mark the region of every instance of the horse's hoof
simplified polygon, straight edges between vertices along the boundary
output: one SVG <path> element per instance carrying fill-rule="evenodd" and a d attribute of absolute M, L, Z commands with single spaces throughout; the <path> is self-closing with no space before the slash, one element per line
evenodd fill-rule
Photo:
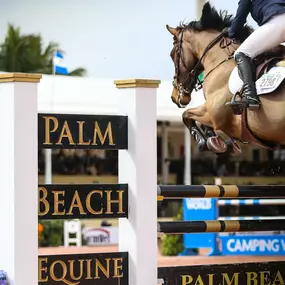
<path fill-rule="evenodd" d="M 227 145 L 222 138 L 220 138 L 217 136 L 213 137 L 211 137 L 207 139 L 207 146 L 210 151 L 216 153 L 222 153 L 226 152 L 228 147 Z"/>

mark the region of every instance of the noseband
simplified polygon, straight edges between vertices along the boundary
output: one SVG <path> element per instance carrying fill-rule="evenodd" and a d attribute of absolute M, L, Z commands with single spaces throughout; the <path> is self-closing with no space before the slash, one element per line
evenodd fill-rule
<path fill-rule="evenodd" d="M 219 34 L 205 49 L 201 57 L 198 61 L 194 68 L 191 70 L 188 69 L 184 61 L 182 45 L 184 28 L 181 32 L 178 37 L 178 45 L 176 54 L 177 60 L 175 67 L 175 74 L 173 82 L 173 86 L 178 90 L 178 101 L 177 103 L 178 107 L 182 108 L 187 107 L 181 103 L 183 93 L 190 94 L 194 88 L 197 91 L 202 88 L 203 84 L 198 78 L 200 70 L 203 70 L 202 61 L 206 55 L 208 51 L 223 39 L 225 39 L 224 33 Z M 180 61 L 186 70 L 187 70 L 188 74 L 185 79 L 181 83 L 179 79 L 180 73 L 179 65 L 180 67 Z"/>

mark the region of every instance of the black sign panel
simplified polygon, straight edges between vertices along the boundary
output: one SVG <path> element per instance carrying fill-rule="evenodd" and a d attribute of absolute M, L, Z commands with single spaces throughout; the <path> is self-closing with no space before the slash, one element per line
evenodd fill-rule
<path fill-rule="evenodd" d="M 111 218 L 118 217 L 116 218 L 128 217 L 128 184 L 43 184 L 38 187 L 38 220 L 59 219 L 86 219 L 107 218 Z"/>
<path fill-rule="evenodd" d="M 285 262 L 250 263 L 228 264 L 213 265 L 215 264 L 193 266 L 169 267 L 164 267 L 158 268 L 158 278 L 164 279 L 166 285 L 192 285 L 196 284 L 219 285 L 227 285 L 250 284 L 258 285 L 273 284 L 285 284 Z"/>
<path fill-rule="evenodd" d="M 128 252 L 117 253 L 87 254 L 57 255 L 38 256 L 38 267 L 39 279 L 38 284 L 46 285 L 78 285 L 82 284 L 87 285 L 119 285 L 128 285 Z"/>
<path fill-rule="evenodd" d="M 80 149 L 127 149 L 128 145 L 128 120 L 127 116 L 111 115 L 92 115 L 58 114 L 38 114 L 38 147 L 46 149 L 71 149 L 75 148 Z"/>

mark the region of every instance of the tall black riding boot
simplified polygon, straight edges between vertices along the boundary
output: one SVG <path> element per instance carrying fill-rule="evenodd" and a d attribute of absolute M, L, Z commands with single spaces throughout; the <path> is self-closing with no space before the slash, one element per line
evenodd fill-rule
<path fill-rule="evenodd" d="M 255 83 L 254 69 L 252 63 L 251 59 L 248 56 L 241 52 L 235 54 L 235 60 L 237 64 L 239 75 L 242 80 L 244 84 L 243 88 L 244 90 L 243 94 L 244 96 L 242 100 L 241 101 L 250 109 L 258 109 L 260 105 L 260 101 L 257 95 L 257 93 Z"/>

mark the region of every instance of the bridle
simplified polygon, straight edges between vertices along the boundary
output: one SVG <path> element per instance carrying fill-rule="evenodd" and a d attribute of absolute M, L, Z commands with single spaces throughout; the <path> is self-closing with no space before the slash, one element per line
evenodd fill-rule
<path fill-rule="evenodd" d="M 185 28 L 183 28 L 178 37 L 178 44 L 176 52 L 176 56 L 175 73 L 173 82 L 173 86 L 178 90 L 178 100 L 177 104 L 179 108 L 185 108 L 186 106 L 181 103 L 181 100 L 183 93 L 190 94 L 194 88 L 197 91 L 203 87 L 203 83 L 198 77 L 200 72 L 204 70 L 202 63 L 202 61 L 210 49 L 220 42 L 220 47 L 223 48 L 227 47 L 233 43 L 233 41 L 228 41 L 224 33 L 219 34 L 205 49 L 201 57 L 198 61 L 194 68 L 191 70 L 188 69 L 184 61 L 183 54 L 182 44 L 183 40 L 183 35 Z M 182 82 L 180 82 L 179 77 L 181 75 L 180 70 L 180 63 L 182 63 L 188 74 Z M 229 53 L 229 57 L 228 57 L 212 69 L 204 78 L 205 79 L 211 72 L 223 63 L 233 58 L 233 56 L 228 49 Z"/>

